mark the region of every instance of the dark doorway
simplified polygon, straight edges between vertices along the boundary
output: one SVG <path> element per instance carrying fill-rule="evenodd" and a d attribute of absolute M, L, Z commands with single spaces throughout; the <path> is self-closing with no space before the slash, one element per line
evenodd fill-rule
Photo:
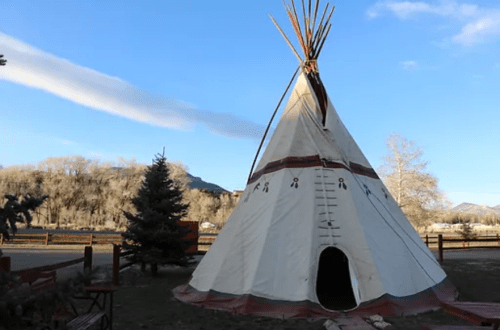
<path fill-rule="evenodd" d="M 320 303 L 324 308 L 331 310 L 346 310 L 351 309 L 357 306 L 356 300 L 353 293 L 352 285 L 349 270 L 348 258 L 340 249 L 333 247 L 327 247 L 320 253 L 318 272 L 317 276 L 316 291 L 317 296 Z"/>

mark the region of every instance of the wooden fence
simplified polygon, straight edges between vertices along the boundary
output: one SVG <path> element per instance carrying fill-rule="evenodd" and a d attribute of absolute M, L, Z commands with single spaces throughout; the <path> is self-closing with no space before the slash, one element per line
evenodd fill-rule
<path fill-rule="evenodd" d="M 28 282 L 31 283 L 42 277 L 42 272 L 52 271 L 81 263 L 83 263 L 83 269 L 88 271 L 92 270 L 92 255 L 93 257 L 92 247 L 86 245 L 83 257 L 55 264 L 47 265 L 26 269 L 11 271 L 11 257 L 5 256 L 0 257 L 0 272 L 9 272 L 19 277 L 19 282 L 20 284 Z M 131 261 L 120 265 L 120 258 L 132 254 L 129 252 L 121 252 L 121 249 L 119 245 L 114 245 L 113 252 L 113 284 L 118 285 L 119 283 L 119 271 L 133 264 Z"/>
<path fill-rule="evenodd" d="M 470 248 L 500 248 L 500 235 L 490 236 L 478 236 L 472 239 L 464 239 L 457 236 L 444 236 L 440 234 L 432 236 L 428 235 L 421 237 L 428 247 L 437 247 L 439 255 L 439 261 L 443 262 L 443 251 L 446 250 Z M 54 240 L 50 240 L 50 238 L 59 234 L 45 234 L 34 234 L 36 236 L 44 236 L 44 241 L 39 238 L 37 242 L 47 245 L 50 242 L 59 242 L 59 244 L 110 244 L 117 241 L 121 242 L 121 235 L 96 235 L 92 234 L 72 235 L 61 235 Z M 30 274 L 51 271 L 84 262 L 84 269 L 92 269 L 92 246 L 85 246 L 84 257 L 56 264 L 21 270 L 14 272 L 21 278 Z M 198 238 L 197 243 L 190 248 L 188 253 L 197 254 L 204 254 L 216 238 L 218 234 L 214 233 L 197 233 Z M 114 244 L 113 249 L 113 284 L 118 284 L 120 270 L 131 265 L 131 261 L 120 265 L 120 258 L 129 255 L 131 252 L 122 252 L 120 245 Z M 9 240 L 9 244 L 21 244 L 26 242 L 31 243 L 33 239 L 33 234 L 18 234 L 16 237 L 19 241 L 15 243 Z M 10 257 L 0 257 L 0 271 L 5 271 L 10 272 Z"/>
<path fill-rule="evenodd" d="M 492 248 L 500 248 L 500 236 L 499 234 L 487 236 L 476 236 L 475 238 L 467 239 L 462 238 L 459 236 L 443 236 L 442 234 L 430 236 L 428 235 L 421 237 L 429 248 L 434 248 L 438 250 L 439 257 L 439 261 L 442 262 L 443 260 L 443 250 L 469 249 Z"/>
<path fill-rule="evenodd" d="M 500 248 L 500 234 L 477 236 L 472 239 L 465 239 L 458 236 L 444 236 L 441 234 L 437 235 L 429 235 L 421 236 L 422 239 L 429 248 L 432 249 L 438 250 L 440 263 L 443 261 L 443 250 L 468 249 L 495 248 Z M 218 233 L 199 233 L 198 240 L 198 254 L 204 254 L 209 248 L 217 237 Z"/>
<path fill-rule="evenodd" d="M 83 257 L 54 264 L 19 270 L 11 272 L 11 257 L 5 256 L 0 257 L 0 272 L 10 272 L 19 277 L 21 283 L 29 282 L 30 284 L 43 276 L 43 272 L 53 271 L 80 263 L 83 263 L 83 270 L 92 270 L 92 261 L 93 251 L 91 246 L 86 246 L 84 250 L 84 255 Z M 134 264 L 132 261 L 120 262 L 120 259 L 133 253 L 130 251 L 122 251 L 121 246 L 117 245 L 113 245 L 112 266 L 112 279 L 114 286 L 119 284 L 119 271 Z"/>
<path fill-rule="evenodd" d="M 438 235 L 429 235 L 421 236 L 422 239 L 429 248 L 438 250 L 439 260 L 441 263 L 443 260 L 443 251 L 446 250 L 465 249 L 496 248 L 500 248 L 500 234 L 492 235 L 477 236 L 472 239 L 465 239 L 458 236 L 444 236 L 440 234 Z M 206 253 L 210 246 L 216 238 L 218 234 L 199 233 L 198 248 L 200 254 Z"/>
<path fill-rule="evenodd" d="M 3 234 L 0 234 L 0 245 L 32 244 L 35 245 L 67 245 L 80 244 L 92 246 L 94 244 L 121 244 L 122 240 L 122 236 L 119 234 L 62 234 L 45 232 L 47 233 L 19 233 L 12 235 L 8 240 L 4 238 Z"/>
<path fill-rule="evenodd" d="M 9 240 L 4 239 L 4 235 L 0 234 L 0 246 L 4 245 L 9 246 L 27 244 L 48 246 L 49 245 L 89 245 L 91 246 L 97 244 L 121 244 L 123 240 L 122 236 L 119 234 L 60 234 L 50 233 L 37 233 L 33 234 L 19 233 L 11 236 Z M 197 240 L 197 244 L 193 244 L 192 248 L 188 252 L 190 253 L 207 251 L 209 247 L 218 235 L 215 233 L 200 233 L 194 232 L 187 236 L 186 239 Z"/>
<path fill-rule="evenodd" d="M 119 234 L 100 234 L 96 233 L 86 234 L 62 234 L 45 232 L 47 233 L 20 233 L 11 236 L 10 240 L 5 240 L 2 234 L 0 234 L 0 245 L 9 245 L 9 246 L 26 244 L 41 245 L 84 245 L 91 246 L 97 244 L 121 244 L 124 238 Z M 441 235 L 426 235 L 421 237 L 429 248 L 440 250 L 440 244 L 443 250 L 470 248 L 491 248 L 500 247 L 500 235 L 478 236 L 473 239 L 464 239 L 459 236 Z M 185 238 L 196 241 L 187 252 L 194 254 L 202 254 L 206 253 L 218 235 L 217 233 L 204 233 L 198 232 L 197 223 L 188 223 L 192 232 Z M 441 236 L 441 243 L 438 241 Z"/>
<path fill-rule="evenodd" d="M 81 263 L 83 263 L 83 269 L 92 269 L 92 247 L 88 246 L 84 248 L 84 253 L 83 257 L 54 264 L 41 266 L 32 268 L 19 270 L 15 271 L 11 271 L 11 258 L 8 256 L 4 256 L 0 257 L 0 271 L 6 272 L 10 272 L 15 275 L 19 277 L 20 284 L 27 282 L 31 283 L 42 277 L 43 272 L 53 271 L 70 266 Z"/>

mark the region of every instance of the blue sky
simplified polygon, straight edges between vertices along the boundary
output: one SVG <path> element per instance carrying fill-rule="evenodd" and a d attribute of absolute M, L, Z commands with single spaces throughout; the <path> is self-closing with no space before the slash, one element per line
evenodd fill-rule
<path fill-rule="evenodd" d="M 298 63 L 267 15 L 272 14 L 288 34 L 292 35 L 281 1 L 257 0 L 250 2 L 213 0 L 209 1 L 44 1 L 2 0 L 0 7 L 0 51 L 9 62 L 0 69 L 0 164 L 4 166 L 35 163 L 49 157 L 76 155 L 108 161 L 135 157 L 139 163 L 148 163 L 165 146 L 167 159 L 184 163 L 192 174 L 230 190 L 243 189 L 263 130 Z M 343 1 L 336 1 L 332 29 L 319 59 L 320 72 L 330 97 L 345 124 L 373 166 L 378 169 L 386 152 L 385 139 L 392 132 L 400 133 L 423 147 L 429 171 L 439 179 L 439 185 L 454 204 L 469 202 L 492 206 L 500 204 L 499 153 L 500 132 L 500 4 L 496 1 Z"/>

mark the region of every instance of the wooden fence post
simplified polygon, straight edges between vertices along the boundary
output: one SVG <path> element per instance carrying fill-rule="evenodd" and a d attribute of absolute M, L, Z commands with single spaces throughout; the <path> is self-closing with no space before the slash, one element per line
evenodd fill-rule
<path fill-rule="evenodd" d="M 114 285 L 118 285 L 119 283 L 119 275 L 120 263 L 120 259 L 121 247 L 118 245 L 114 244 L 113 247 L 113 283 Z"/>
<path fill-rule="evenodd" d="M 92 246 L 93 240 L 93 235 L 91 232 L 90 237 L 89 245 Z"/>
<path fill-rule="evenodd" d="M 442 234 L 439 234 L 438 237 L 438 242 L 439 258 L 439 262 L 443 262 L 443 238 Z"/>
<path fill-rule="evenodd" d="M 92 247 L 90 246 L 86 246 L 84 250 L 84 259 L 85 257 L 84 264 L 84 274 L 88 268 L 88 270 L 89 274 L 92 269 Z"/>
<path fill-rule="evenodd" d="M 428 234 L 426 234 L 426 238 L 425 242 L 427 247 L 429 247 L 429 238 Z"/>
<path fill-rule="evenodd" d="M 11 258 L 7 256 L 2 256 L 4 257 L 0 257 L 0 271 L 10 272 L 11 270 Z"/>
<path fill-rule="evenodd" d="M 46 233 L 45 242 L 46 247 L 47 246 L 49 241 L 49 234 L 50 236 L 49 232 Z"/>

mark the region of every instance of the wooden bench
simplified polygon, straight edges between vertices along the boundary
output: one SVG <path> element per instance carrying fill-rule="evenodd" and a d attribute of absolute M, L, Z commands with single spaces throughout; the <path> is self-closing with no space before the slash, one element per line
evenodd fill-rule
<path fill-rule="evenodd" d="M 91 285 L 86 287 L 85 295 L 73 297 L 76 299 L 90 300 L 91 304 L 86 313 L 78 316 L 66 325 L 71 330 L 83 330 L 88 328 L 100 320 L 101 322 L 100 329 L 107 329 L 112 330 L 113 314 L 113 295 L 116 289 L 110 286 Z M 97 311 L 93 310 L 97 307 Z M 109 301 L 107 300 L 109 295 Z"/>
<path fill-rule="evenodd" d="M 112 330 L 112 295 L 115 289 L 111 287 L 105 287 L 87 286 L 85 294 L 74 296 L 73 299 L 83 300 L 87 300 L 91 302 L 90 307 L 85 307 L 85 312 L 79 315 L 76 307 L 71 301 L 68 307 L 63 305 L 62 315 L 53 315 L 53 321 L 57 322 L 68 315 L 67 311 L 70 307 L 73 312 L 69 322 L 65 323 L 65 329 L 72 330 L 84 330 L 89 328 L 93 325 L 100 321 L 99 329 L 103 330 L 106 329 Z M 106 313 L 106 309 L 107 305 L 105 296 L 111 294 L 109 305 L 108 304 L 109 314 Z M 99 303 L 99 296 L 104 295 L 103 299 Z M 94 307 L 98 308 L 96 311 Z"/>
<path fill-rule="evenodd" d="M 72 330 L 83 330 L 87 329 L 101 319 L 101 329 L 107 329 L 110 321 L 104 318 L 106 312 L 93 312 L 85 314 L 78 316 L 71 321 L 66 324 L 67 329 Z M 103 323 L 105 319 L 107 323 L 104 325 Z"/>
<path fill-rule="evenodd" d="M 488 328 L 494 330 L 498 330 L 500 326 L 500 303 L 478 302 L 464 302 L 460 301 L 448 302 L 442 301 L 441 304 L 442 309 L 449 314 L 472 323 L 478 326 L 483 326 L 478 329 L 488 329 Z M 471 327 L 470 329 L 476 329 Z"/>
<path fill-rule="evenodd" d="M 112 329 L 111 323 L 112 321 L 112 314 L 108 317 L 103 309 L 107 306 L 103 305 L 100 305 L 97 301 L 99 294 L 103 294 L 102 289 L 108 294 L 113 292 L 108 288 L 104 288 L 98 287 L 98 291 L 95 291 L 95 287 L 88 287 L 90 293 L 97 293 L 97 296 L 91 297 L 89 294 L 86 299 L 92 300 L 92 304 L 87 313 L 74 317 L 76 310 L 73 305 L 69 306 L 60 306 L 59 310 L 52 316 L 52 321 L 55 325 L 70 314 L 71 321 L 66 324 L 66 328 L 69 330 L 85 330 L 100 320 L 101 320 L 100 329 Z M 18 273 L 19 278 L 19 282 L 12 286 L 15 288 L 27 282 L 31 293 L 39 293 L 43 291 L 47 291 L 53 289 L 57 286 L 56 278 L 56 271 L 49 271 L 30 270 L 26 271 L 22 271 Z M 100 311 L 91 312 L 91 309 L 97 305 Z M 110 302 L 110 310 L 112 310 L 112 299 Z M 70 306 L 74 313 L 68 312 Z"/>

